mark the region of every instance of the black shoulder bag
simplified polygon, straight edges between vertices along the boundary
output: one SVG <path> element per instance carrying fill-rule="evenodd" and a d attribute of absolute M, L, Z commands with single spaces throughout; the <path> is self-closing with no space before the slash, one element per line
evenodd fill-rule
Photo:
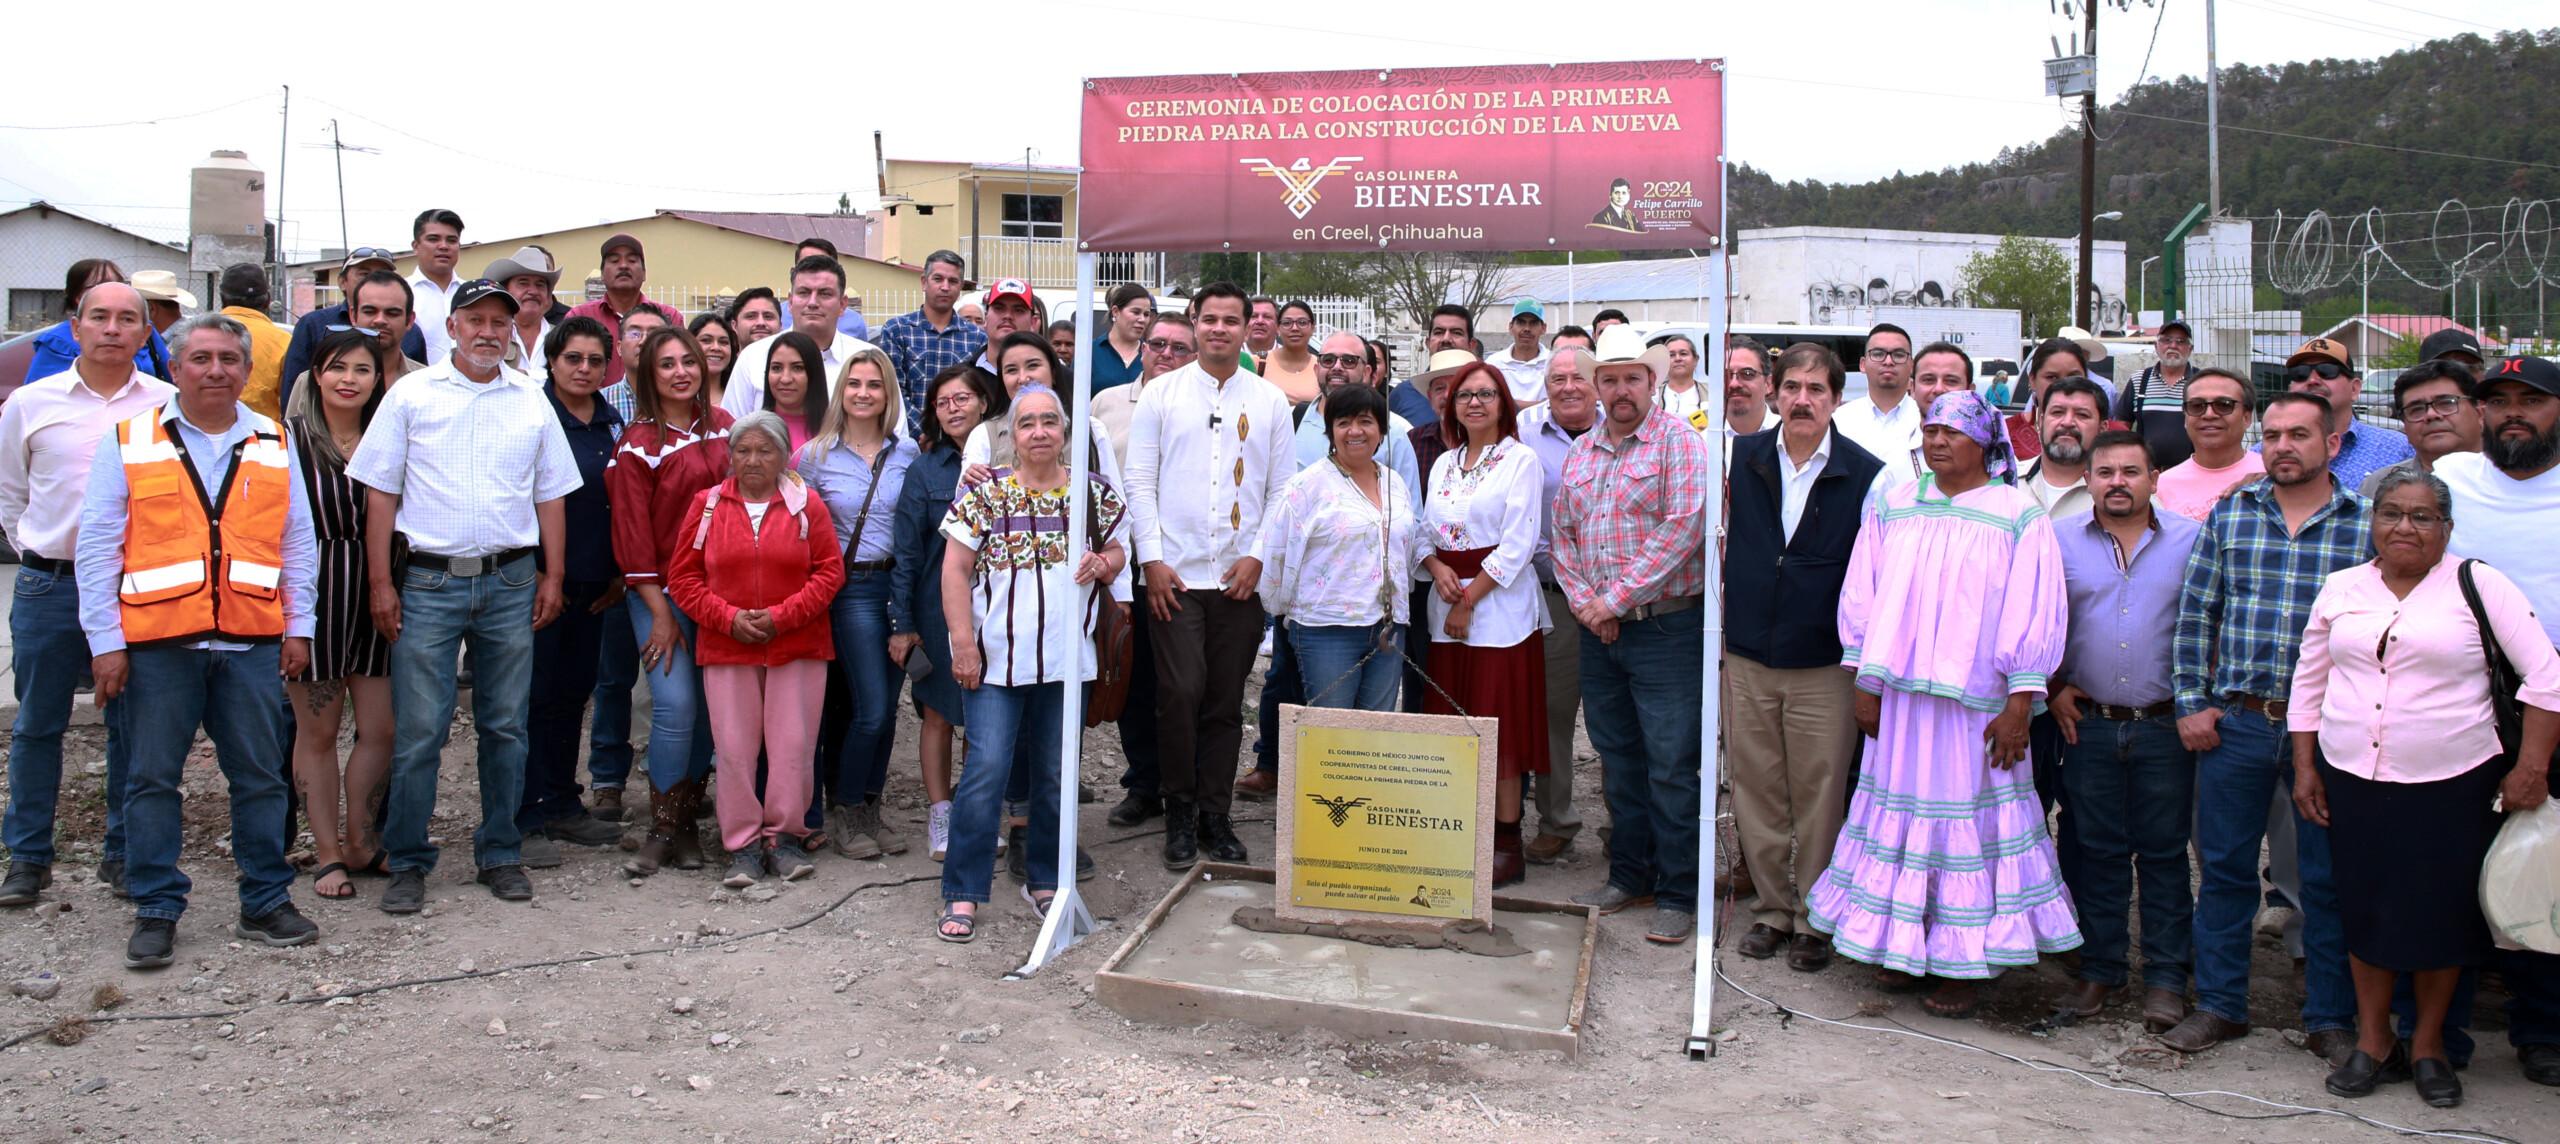
<path fill-rule="evenodd" d="M 2512 761 L 2520 748 L 2522 729 L 2521 709 L 2517 696 L 2521 682 L 2520 677 L 2504 654 L 2476 586 L 2472 568 L 2480 561 L 2465 558 L 2459 567 L 2460 586 L 2477 625 L 2489 672 L 2492 705 L 2501 747 Z"/>

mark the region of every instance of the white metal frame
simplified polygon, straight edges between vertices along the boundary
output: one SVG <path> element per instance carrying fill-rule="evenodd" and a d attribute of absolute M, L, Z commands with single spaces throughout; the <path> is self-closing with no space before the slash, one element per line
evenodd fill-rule
<path fill-rule="evenodd" d="M 1723 458 L 1726 426 L 1722 400 L 1708 400 L 1709 486 L 1702 507 L 1707 564 L 1702 631 L 1701 799 L 1699 833 L 1696 958 L 1691 1019 L 1686 1048 L 1693 1061 L 1714 1056 L 1712 1030 L 1717 948 L 1715 877 L 1717 856 L 1718 780 L 1723 770 L 1720 707 L 1724 619 L 1722 562 L 1726 476 Z M 1723 238 L 1729 170 L 1726 153 L 1717 154 L 1719 199 L 1707 271 L 1707 347 L 1702 347 L 1702 371 L 1711 361 L 1719 378 L 1728 337 L 1729 253 Z M 1724 146 L 1724 108 L 1731 106 L 1731 73 L 1720 63 L 1716 66 L 1724 81 L 1720 102 L 1719 146 Z"/>

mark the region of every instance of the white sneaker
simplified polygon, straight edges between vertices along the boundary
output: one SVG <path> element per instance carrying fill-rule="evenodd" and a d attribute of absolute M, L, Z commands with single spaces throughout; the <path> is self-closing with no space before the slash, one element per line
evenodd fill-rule
<path fill-rule="evenodd" d="M 945 860 L 949 842 L 952 803 L 947 800 L 933 803 L 930 809 L 928 828 L 930 859 L 940 863 Z M 998 842 L 999 853 L 1003 847 L 1003 837 L 999 833 Z"/>

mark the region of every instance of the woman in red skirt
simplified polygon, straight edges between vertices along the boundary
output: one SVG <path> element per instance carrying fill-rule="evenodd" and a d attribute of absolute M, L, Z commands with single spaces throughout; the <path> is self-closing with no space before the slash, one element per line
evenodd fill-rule
<path fill-rule="evenodd" d="M 1422 564 L 1434 583 L 1427 622 L 1432 641 L 1424 711 L 1498 718 L 1494 884 L 1498 889 L 1526 878 L 1521 838 L 1522 775 L 1547 771 L 1543 631 L 1549 623 L 1532 560 L 1537 548 L 1545 499 L 1543 471 L 1533 451 L 1515 435 L 1517 406 L 1497 368 L 1478 361 L 1453 375 L 1438 420 L 1448 450 L 1434 462 L 1422 515 L 1422 540 L 1431 547 Z"/>

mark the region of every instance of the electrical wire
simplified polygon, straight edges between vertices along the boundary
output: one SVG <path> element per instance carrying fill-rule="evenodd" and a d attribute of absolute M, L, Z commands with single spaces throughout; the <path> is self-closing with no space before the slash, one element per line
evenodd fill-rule
<path fill-rule="evenodd" d="M 271 93 L 261 92 L 226 104 L 190 112 L 144 119 L 84 124 L 34 125 L 18 124 L 0 124 L 0 130 L 19 131 L 59 131 L 98 130 L 157 125 L 205 116 L 271 98 Z"/>
<path fill-rule="evenodd" d="M 2524 1144 L 2519 1140 L 2478 1129 L 2425 1129 L 2391 1123 L 2341 1109 L 2291 1104 L 2255 1095 L 2219 1089 L 2171 1091 L 2138 1082 L 2119 1083 L 2070 1066 L 2020 1056 L 1964 1040 L 1921 1031 L 1891 1020 L 1888 1026 L 1825 1017 L 1769 999 L 1740 984 L 1719 967 L 1716 977 L 1735 991 L 1775 1011 L 1783 1028 L 1798 1017 L 1826 1026 L 1912 1038 L 1998 1058 L 2037 1072 L 2069 1075 L 2104 1091 L 2163 1099 L 2207 1114 L 2241 1120 L 2289 1119 L 2312 1116 L 2335 1117 L 2406 1136 L 2474 1142 L 2478 1144 Z M 2256 1115 L 2232 1112 L 2202 1103 L 2202 1098 L 2229 1098 L 2275 1111 Z"/>
<path fill-rule="evenodd" d="M 771 198 L 832 198 L 844 193 L 842 189 L 830 190 L 759 191 L 629 181 L 551 170 L 475 153 L 423 136 L 318 97 L 310 97 L 310 101 L 332 109 L 350 118 L 421 144 L 471 160 L 528 174 L 567 181 L 640 190 L 665 191 L 736 197 Z"/>

